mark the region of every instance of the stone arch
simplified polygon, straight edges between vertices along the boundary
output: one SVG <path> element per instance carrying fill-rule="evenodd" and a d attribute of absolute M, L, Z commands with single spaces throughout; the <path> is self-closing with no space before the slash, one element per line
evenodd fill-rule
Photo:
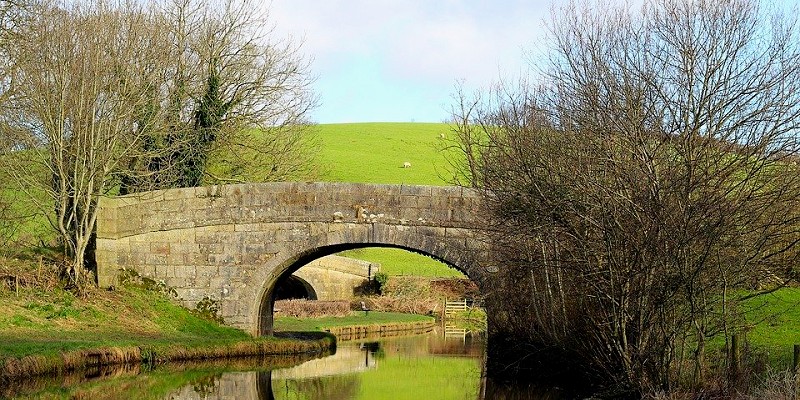
<path fill-rule="evenodd" d="M 470 279 L 477 283 L 481 281 L 475 275 L 477 270 L 458 263 L 463 260 L 454 261 L 422 249 L 395 244 L 362 242 L 364 243 L 350 243 L 321 246 L 307 249 L 283 260 L 274 270 L 277 274 L 263 282 L 256 298 L 258 303 L 252 308 L 258 311 L 254 319 L 258 321 L 257 336 L 271 335 L 273 331 L 273 310 L 276 284 L 313 260 L 343 251 L 371 247 L 394 248 L 408 251 L 430 257 L 447 265 L 463 273 Z"/>
<path fill-rule="evenodd" d="M 276 282 L 276 299 L 300 299 L 317 300 L 318 298 L 317 291 L 311 283 L 296 275 L 291 275 L 284 278 L 283 282 Z"/>

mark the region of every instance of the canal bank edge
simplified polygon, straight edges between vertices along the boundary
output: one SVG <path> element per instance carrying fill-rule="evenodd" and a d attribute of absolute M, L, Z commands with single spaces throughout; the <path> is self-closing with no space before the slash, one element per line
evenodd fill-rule
<path fill-rule="evenodd" d="M 217 359 L 232 359 L 249 357 L 300 354 L 322 354 L 335 351 L 337 338 L 332 334 L 325 332 L 311 332 L 284 338 L 262 338 L 210 346 L 188 347 L 169 345 L 157 345 L 106 347 L 70 351 L 51 356 L 31 355 L 20 358 L 10 357 L 0 361 L 0 383 L 38 375 L 55 375 L 73 371 L 111 365 L 128 364 L 158 364 L 173 361 L 187 361 Z"/>
<path fill-rule="evenodd" d="M 372 336 L 383 337 L 397 336 L 404 334 L 420 334 L 430 332 L 435 326 L 435 319 L 430 321 L 403 322 L 379 324 L 359 325 L 329 327 L 323 328 L 325 332 L 330 333 L 336 336 L 337 340 L 344 341 L 358 339 Z"/>

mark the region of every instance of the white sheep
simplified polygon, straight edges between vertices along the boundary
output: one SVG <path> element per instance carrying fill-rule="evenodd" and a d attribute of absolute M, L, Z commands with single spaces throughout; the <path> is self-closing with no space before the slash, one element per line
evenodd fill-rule
<path fill-rule="evenodd" d="M 410 162 L 407 161 L 403 163 L 403 168 L 410 168 L 412 166 Z"/>

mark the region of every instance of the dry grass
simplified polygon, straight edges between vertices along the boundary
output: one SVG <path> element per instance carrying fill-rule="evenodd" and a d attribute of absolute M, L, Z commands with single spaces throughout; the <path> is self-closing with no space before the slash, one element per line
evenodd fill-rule
<path fill-rule="evenodd" d="M 275 316 L 286 316 L 298 318 L 344 317 L 350 314 L 350 304 L 346 301 L 321 301 L 301 299 L 292 299 L 290 300 L 282 300 L 276 301 L 274 306 Z"/>
<path fill-rule="evenodd" d="M 61 285 L 60 276 L 63 266 L 60 262 L 54 260 L 41 257 L 35 262 L 16 258 L 0 257 L 0 294 L 4 291 L 17 292 L 27 289 L 39 289 L 45 291 L 49 291 Z"/>
<path fill-rule="evenodd" d="M 478 297 L 477 286 L 469 280 L 456 278 L 431 280 L 425 277 L 397 276 L 390 276 L 382 296 L 365 298 L 364 300 L 371 309 L 377 311 L 406 313 L 426 315 L 440 315 L 443 311 L 443 303 L 446 298 L 473 298 Z"/>

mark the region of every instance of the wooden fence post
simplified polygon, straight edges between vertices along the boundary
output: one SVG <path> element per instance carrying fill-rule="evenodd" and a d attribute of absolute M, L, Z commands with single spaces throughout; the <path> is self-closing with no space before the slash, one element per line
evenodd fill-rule
<path fill-rule="evenodd" d="M 731 344 L 730 353 L 731 369 L 732 373 L 737 374 L 739 370 L 740 359 L 739 358 L 739 342 L 737 333 L 731 336 Z"/>

